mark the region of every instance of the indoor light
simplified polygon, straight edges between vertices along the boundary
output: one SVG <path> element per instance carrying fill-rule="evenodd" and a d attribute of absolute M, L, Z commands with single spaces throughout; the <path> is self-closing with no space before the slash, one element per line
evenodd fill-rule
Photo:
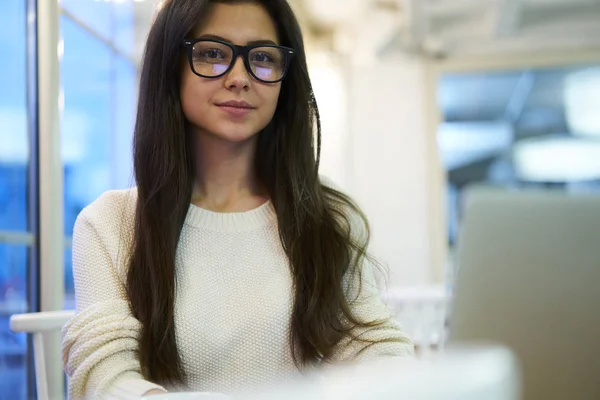
<path fill-rule="evenodd" d="M 579 71 L 571 74 L 565 79 L 564 92 L 564 99 L 567 124 L 572 134 L 580 136 L 592 136 L 600 139 L 600 66 Z"/>
<path fill-rule="evenodd" d="M 515 170 L 520 179 L 524 181 L 557 183 L 590 181 L 600 179 L 600 141 L 565 137 L 551 137 L 522 140 L 515 144 L 514 153 Z"/>

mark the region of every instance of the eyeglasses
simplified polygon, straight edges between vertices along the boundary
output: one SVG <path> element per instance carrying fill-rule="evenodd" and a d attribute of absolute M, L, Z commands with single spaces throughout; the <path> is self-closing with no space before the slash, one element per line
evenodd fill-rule
<path fill-rule="evenodd" d="M 265 44 L 246 46 L 238 46 L 224 41 L 213 39 L 192 39 L 183 41 L 182 46 L 186 49 L 190 66 L 193 72 L 200 77 L 209 78 L 218 78 L 228 73 L 233 67 L 238 57 L 242 56 L 246 68 L 250 75 L 259 81 L 267 83 L 274 83 L 282 81 L 288 72 L 290 63 L 294 53 L 294 49 L 276 45 Z"/>

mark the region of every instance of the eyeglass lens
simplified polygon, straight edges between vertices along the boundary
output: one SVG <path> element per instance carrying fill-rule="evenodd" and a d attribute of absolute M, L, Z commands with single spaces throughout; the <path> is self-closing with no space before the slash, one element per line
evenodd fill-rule
<path fill-rule="evenodd" d="M 208 41 L 202 41 L 194 44 L 192 54 L 193 68 L 197 74 L 207 77 L 214 77 L 222 75 L 231 65 L 233 56 L 233 49 L 226 45 L 218 42 Z M 275 81 L 280 80 L 284 72 L 286 59 L 284 51 L 278 48 L 265 46 L 253 48 L 248 55 L 248 62 L 250 65 L 252 74 L 257 78 L 264 81 Z"/>

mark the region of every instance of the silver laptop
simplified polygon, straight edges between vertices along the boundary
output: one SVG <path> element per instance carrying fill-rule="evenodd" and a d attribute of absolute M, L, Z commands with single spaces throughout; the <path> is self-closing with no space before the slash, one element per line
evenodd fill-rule
<path fill-rule="evenodd" d="M 520 360 L 523 374 L 524 400 L 596 400 L 600 399 L 600 197 L 592 195 L 571 195 L 553 191 L 511 192 L 481 188 L 470 191 L 466 197 L 463 223 L 458 246 L 456 284 L 450 318 L 450 344 L 465 341 L 495 341 L 510 347 Z"/>

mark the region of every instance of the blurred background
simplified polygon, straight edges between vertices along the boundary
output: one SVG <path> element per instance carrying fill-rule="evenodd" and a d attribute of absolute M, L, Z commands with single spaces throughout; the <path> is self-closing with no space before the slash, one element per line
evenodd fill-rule
<path fill-rule="evenodd" d="M 323 125 L 322 174 L 330 177 L 360 202 L 373 227 L 372 251 L 390 270 L 385 291 L 407 293 L 407 298 L 440 299 L 452 291 L 453 247 L 461 220 L 461 195 L 466 187 L 475 183 L 514 188 L 543 186 L 569 191 L 600 191 L 600 0 L 289 0 L 301 21 L 307 47 L 309 66 Z M 74 221 L 81 209 L 107 190 L 132 186 L 131 143 L 136 104 L 138 70 L 146 35 L 158 2 L 154 0 L 38 0 L 0 0 L 0 398 L 26 399 L 33 389 L 31 353 L 26 337 L 9 332 L 8 317 L 15 313 L 74 307 L 70 244 Z M 421 317 L 417 311 L 401 322 L 428 346 L 444 340 L 413 321 Z M 45 72 L 57 70 L 59 79 L 49 81 Z M 59 113 L 47 112 L 54 100 Z"/>

